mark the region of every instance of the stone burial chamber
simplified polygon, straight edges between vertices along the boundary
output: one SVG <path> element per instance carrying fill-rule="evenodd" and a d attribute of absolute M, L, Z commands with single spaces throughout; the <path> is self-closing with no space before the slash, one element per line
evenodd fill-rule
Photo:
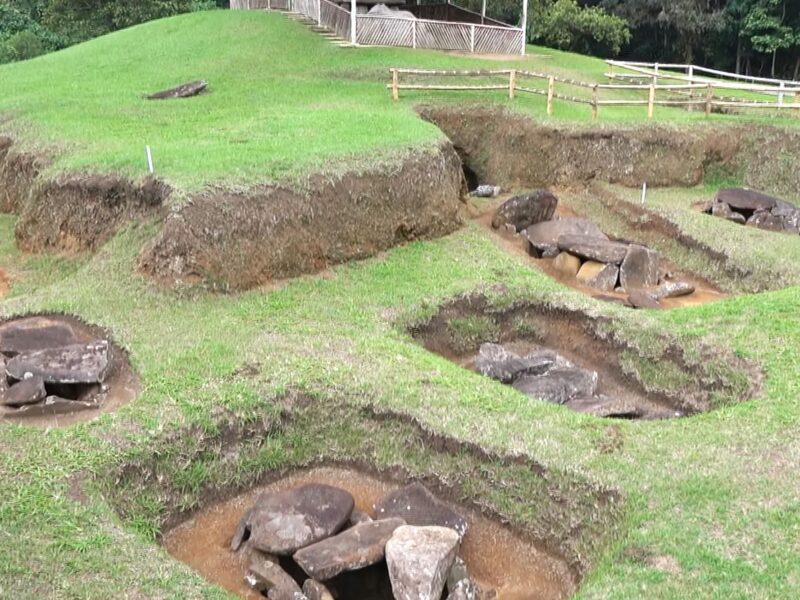
<path fill-rule="evenodd" d="M 576 217 L 555 217 L 559 199 L 549 191 L 540 190 L 530 194 L 515 196 L 499 206 L 492 220 L 492 227 L 514 235 L 521 235 L 526 241 L 529 255 L 537 259 L 551 260 L 551 270 L 560 277 L 578 285 L 594 290 L 596 297 L 636 308 L 661 308 L 661 300 L 689 295 L 695 292 L 695 287 L 689 282 L 673 279 L 673 275 L 664 269 L 659 254 L 644 245 L 620 240 L 611 240 L 592 220 Z"/>
<path fill-rule="evenodd" d="M 713 201 L 703 204 L 701 208 L 703 212 L 739 224 L 752 226 L 771 231 L 795 234 L 800 233 L 800 208 L 784 200 L 745 188 L 728 188 L 719 190 Z"/>
<path fill-rule="evenodd" d="M 111 341 L 103 332 L 83 325 L 76 320 L 53 316 L 35 316 L 16 319 L 0 324 L 0 415 L 6 418 L 31 418 L 67 415 L 100 409 L 109 397 L 112 383 L 121 383 L 126 378 L 120 376 L 124 370 L 117 365 L 122 359 L 118 357 Z"/>

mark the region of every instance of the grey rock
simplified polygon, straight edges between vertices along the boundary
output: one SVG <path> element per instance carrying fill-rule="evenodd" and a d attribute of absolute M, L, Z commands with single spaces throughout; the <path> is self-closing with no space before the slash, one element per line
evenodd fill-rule
<path fill-rule="evenodd" d="M 776 205 L 771 211 L 771 214 L 782 219 L 784 230 L 792 233 L 796 233 L 800 232 L 800 209 L 794 205 L 779 199 Z"/>
<path fill-rule="evenodd" d="M 594 261 L 587 261 L 581 267 L 577 274 L 578 280 L 590 287 L 604 291 L 611 291 L 615 289 L 619 277 L 620 269 L 616 265 L 610 264 L 598 263 Z"/>
<path fill-rule="evenodd" d="M 660 272 L 660 261 L 657 253 L 643 246 L 633 244 L 628 247 L 626 255 L 620 267 L 620 280 L 622 287 L 626 290 L 637 288 L 653 287 L 658 285 Z"/>
<path fill-rule="evenodd" d="M 192 97 L 202 93 L 208 86 L 207 81 L 197 80 L 172 88 L 148 95 L 146 98 L 150 100 L 172 99 Z"/>
<path fill-rule="evenodd" d="M 553 367 L 568 368 L 575 366 L 569 360 L 555 351 L 547 348 L 540 348 L 542 349 L 535 350 L 527 354 L 525 358 L 529 360 L 546 361 L 551 363 Z"/>
<path fill-rule="evenodd" d="M 73 414 L 80 411 L 99 409 L 100 403 L 90 401 L 70 400 L 54 396 L 47 396 L 43 402 L 21 406 L 13 411 L 4 414 L 8 417 L 30 417 L 49 416 Z"/>
<path fill-rule="evenodd" d="M 300 587 L 290 575 L 276 562 L 258 553 L 254 553 L 245 577 L 245 582 L 252 588 L 260 593 L 267 592 L 270 599 L 277 600 L 299 600 L 296 595 L 304 596 Z"/>
<path fill-rule="evenodd" d="M 409 525 L 424 526 L 439 526 L 453 528 L 460 537 L 464 536 L 469 526 L 467 520 L 448 505 L 436 497 L 421 483 L 413 483 L 407 486 L 391 492 L 377 503 L 375 507 L 376 519 L 384 519 L 394 517 L 398 517 L 406 521 Z"/>
<path fill-rule="evenodd" d="M 774 215 L 767 211 L 756 211 L 746 222 L 746 224 L 757 227 L 761 229 L 778 232 L 784 231 L 784 220 L 780 217 Z"/>
<path fill-rule="evenodd" d="M 358 510 L 354 510 L 351 515 L 348 523 L 352 526 L 362 523 L 368 522 L 372 522 L 374 520 L 369 515 L 363 512 Z"/>
<path fill-rule="evenodd" d="M 391 518 L 383 520 L 361 523 L 343 532 L 301 549 L 294 554 L 294 559 L 309 577 L 324 581 L 328 580 L 344 572 L 360 569 L 377 563 L 383 560 L 386 543 L 398 527 L 405 525 L 405 520 L 398 518 Z"/>
<path fill-rule="evenodd" d="M 0 352 L 10 357 L 23 353 L 28 353 L 55 347 L 67 346 L 79 343 L 81 341 L 71 327 L 65 323 L 45 317 L 29 317 L 8 322 L 0 326 Z"/>
<path fill-rule="evenodd" d="M 731 208 L 735 210 L 745 210 L 750 211 L 769 210 L 777 205 L 778 199 L 756 191 L 744 188 L 728 188 L 719 190 L 715 197 L 715 202 L 727 204 Z"/>
<path fill-rule="evenodd" d="M 307 579 L 303 585 L 302 591 L 309 600 L 334 600 L 333 596 L 326 586 L 320 582 L 312 579 Z"/>
<path fill-rule="evenodd" d="M 522 375 L 543 374 L 552 366 L 553 362 L 545 358 L 522 358 L 515 354 L 508 351 L 500 345 L 491 343 L 486 343 L 481 345 L 475 364 L 479 372 L 484 375 L 505 383 L 510 383 Z"/>
<path fill-rule="evenodd" d="M 628 251 L 628 245 L 624 243 L 611 241 L 584 235 L 562 235 L 558 240 L 558 246 L 561 250 L 588 260 L 593 260 L 598 262 L 618 265 L 622 263 Z"/>
<path fill-rule="evenodd" d="M 76 384 L 103 383 L 110 369 L 110 350 L 108 340 L 99 340 L 83 344 L 76 344 L 19 354 L 7 362 L 6 369 L 8 376 L 14 379 L 22 380 L 32 375 L 42 377 L 45 383 L 64 384 Z"/>
<path fill-rule="evenodd" d="M 601 396 L 576 397 L 566 402 L 565 406 L 575 411 L 599 417 L 628 418 L 634 418 L 640 416 L 640 412 L 634 403 L 624 400 L 614 399 L 600 395 Z"/>
<path fill-rule="evenodd" d="M 476 600 L 476 587 L 470 578 L 468 570 L 466 565 L 461 557 L 456 557 L 447 578 L 446 588 L 448 593 L 447 600 Z"/>
<path fill-rule="evenodd" d="M 487 198 L 495 197 L 500 194 L 501 189 L 499 186 L 487 185 L 479 185 L 471 194 L 472 197 Z"/>
<path fill-rule="evenodd" d="M 659 309 L 661 306 L 657 298 L 652 292 L 640 289 L 633 289 L 628 291 L 628 298 L 630 303 L 634 308 L 641 309 Z"/>
<path fill-rule="evenodd" d="M 675 282 L 664 282 L 652 291 L 652 295 L 658 300 L 669 298 L 685 296 L 694 293 L 696 287 L 686 282 L 677 281 Z"/>
<path fill-rule="evenodd" d="M 524 230 L 534 224 L 551 220 L 558 204 L 558 199 L 551 192 L 544 190 L 539 190 L 534 193 L 516 196 L 503 203 L 497 210 L 492 222 L 492 227 L 497 229 L 506 224 L 512 225 L 517 232 Z"/>
<path fill-rule="evenodd" d="M 596 371 L 585 369 L 578 367 L 573 367 L 569 368 L 553 368 L 543 377 L 563 383 L 567 391 L 568 400 L 577 396 L 591 396 L 595 394 L 598 382 L 598 375 Z"/>
<path fill-rule="evenodd" d="M 0 405 L 16 407 L 38 403 L 45 399 L 47 395 L 43 378 L 34 376 L 19 382 L 9 388 L 0 394 Z"/>
<path fill-rule="evenodd" d="M 256 548 L 265 552 L 281 555 L 292 554 L 302 548 L 338 533 L 348 522 L 354 507 L 354 499 L 348 492 L 331 486 L 316 484 L 309 484 L 286 491 L 261 495 L 252 510 L 245 514 L 235 537 L 243 538 L 247 533 L 240 534 L 242 529 L 250 532 L 249 542 Z"/>
<path fill-rule="evenodd" d="M 430 527 L 403 526 L 398 528 L 386 546 L 386 557 L 394 598 L 398 600 L 440 600 L 443 592 L 447 576 L 454 561 L 460 545 L 460 536 L 450 527 Z"/>
<path fill-rule="evenodd" d="M 544 257 L 554 256 L 558 254 L 558 239 L 564 235 L 585 235 L 605 239 L 609 239 L 591 220 L 579 218 L 563 218 L 538 223 L 527 228 L 522 234 L 530 244 L 529 251 L 533 256 Z"/>
<path fill-rule="evenodd" d="M 562 404 L 566 402 L 569 397 L 567 388 L 564 382 L 544 376 L 524 376 L 515 381 L 511 387 L 532 398 L 555 404 Z"/>

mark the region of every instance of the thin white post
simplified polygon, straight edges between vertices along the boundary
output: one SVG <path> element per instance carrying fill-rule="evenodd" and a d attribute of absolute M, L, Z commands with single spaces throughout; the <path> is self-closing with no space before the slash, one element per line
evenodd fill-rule
<path fill-rule="evenodd" d="M 357 34 L 356 30 L 357 24 L 357 17 L 356 19 L 357 11 L 357 7 L 356 0 L 350 0 L 351 13 L 350 17 L 351 25 L 351 42 L 353 45 L 357 45 Z"/>
<path fill-rule="evenodd" d="M 473 53 L 475 52 L 475 26 L 473 23 L 470 27 L 470 52 Z"/>
<path fill-rule="evenodd" d="M 781 80 L 779 87 L 781 91 L 779 92 L 778 99 L 778 105 L 780 106 L 784 104 L 784 96 L 785 82 Z"/>
<path fill-rule="evenodd" d="M 653 85 L 658 85 L 659 65 L 659 63 L 655 63 L 654 67 L 654 71 L 653 82 L 652 80 Z"/>
<path fill-rule="evenodd" d="M 688 71 L 689 83 L 694 83 L 694 65 L 689 65 L 688 67 Z"/>
<path fill-rule="evenodd" d="M 417 21 L 415 18 L 412 22 L 412 48 L 416 48 L 417 46 L 417 24 L 416 26 Z"/>
<path fill-rule="evenodd" d="M 521 54 L 524 55 L 526 54 L 527 32 L 528 8 L 528 0 L 523 0 L 522 30 L 522 37 L 523 41 L 522 45 Z"/>
<path fill-rule="evenodd" d="M 152 156 L 151 149 L 149 145 L 146 145 L 146 154 L 148 166 L 148 169 L 151 174 L 154 173 L 154 166 Z"/>
<path fill-rule="evenodd" d="M 486 8 L 487 5 L 486 0 L 482 0 L 481 20 L 481 24 L 485 24 Z"/>
<path fill-rule="evenodd" d="M 317 10 L 317 20 L 318 26 L 321 26 L 321 0 L 316 0 Z"/>

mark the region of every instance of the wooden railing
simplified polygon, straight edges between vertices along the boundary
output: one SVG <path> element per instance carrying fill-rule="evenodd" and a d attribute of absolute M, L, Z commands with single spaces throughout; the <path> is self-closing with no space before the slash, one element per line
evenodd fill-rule
<path fill-rule="evenodd" d="M 398 100 L 401 90 L 451 91 L 482 91 L 505 90 L 512 100 L 518 93 L 541 95 L 547 98 L 547 115 L 553 115 L 555 100 L 590 106 L 593 118 L 597 119 L 601 106 L 646 106 L 648 118 L 653 118 L 656 106 L 691 106 L 702 107 L 707 115 L 716 107 L 767 108 L 779 110 L 792 109 L 792 113 L 800 115 L 800 89 L 782 89 L 796 94 L 793 103 L 778 99 L 770 101 L 756 101 L 751 99 L 715 95 L 718 86 L 728 90 L 734 89 L 733 84 L 697 83 L 665 84 L 615 83 L 601 84 L 584 82 L 543 73 L 510 69 L 459 71 L 404 69 L 391 69 L 391 83 L 386 86 L 391 90 L 393 99 Z M 601 98 L 601 94 L 609 91 L 622 92 L 634 92 L 644 97 Z M 766 90 L 773 94 L 782 88 L 774 86 L 745 86 L 747 92 Z M 402 82 L 401 76 L 417 79 L 440 78 L 435 83 Z M 455 79 L 460 80 L 455 83 L 444 83 Z M 464 83 L 478 79 L 478 83 Z M 535 87 L 540 82 L 543 87 Z"/>
<path fill-rule="evenodd" d="M 421 19 L 476 24 L 492 25 L 502 27 L 513 27 L 505 23 L 485 16 L 478 13 L 451 3 L 442 3 L 440 4 L 419 4 L 404 6 L 403 9 L 413 13 L 416 17 Z"/>

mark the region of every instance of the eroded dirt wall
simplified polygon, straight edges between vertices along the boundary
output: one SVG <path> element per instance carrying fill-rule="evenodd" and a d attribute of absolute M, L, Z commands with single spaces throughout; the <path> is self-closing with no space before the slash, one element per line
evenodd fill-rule
<path fill-rule="evenodd" d="M 269 281 L 319 271 L 333 264 L 367 257 L 409 240 L 434 237 L 450 233 L 459 227 L 466 188 L 460 160 L 451 144 L 443 144 L 436 152 L 426 151 L 412 156 L 394 169 L 378 168 L 361 173 L 350 173 L 336 179 L 312 177 L 305 192 L 283 187 L 265 187 L 244 192 L 205 190 L 168 218 L 159 237 L 143 256 L 141 263 L 143 270 L 161 280 L 208 281 L 226 289 L 247 289 Z"/>

